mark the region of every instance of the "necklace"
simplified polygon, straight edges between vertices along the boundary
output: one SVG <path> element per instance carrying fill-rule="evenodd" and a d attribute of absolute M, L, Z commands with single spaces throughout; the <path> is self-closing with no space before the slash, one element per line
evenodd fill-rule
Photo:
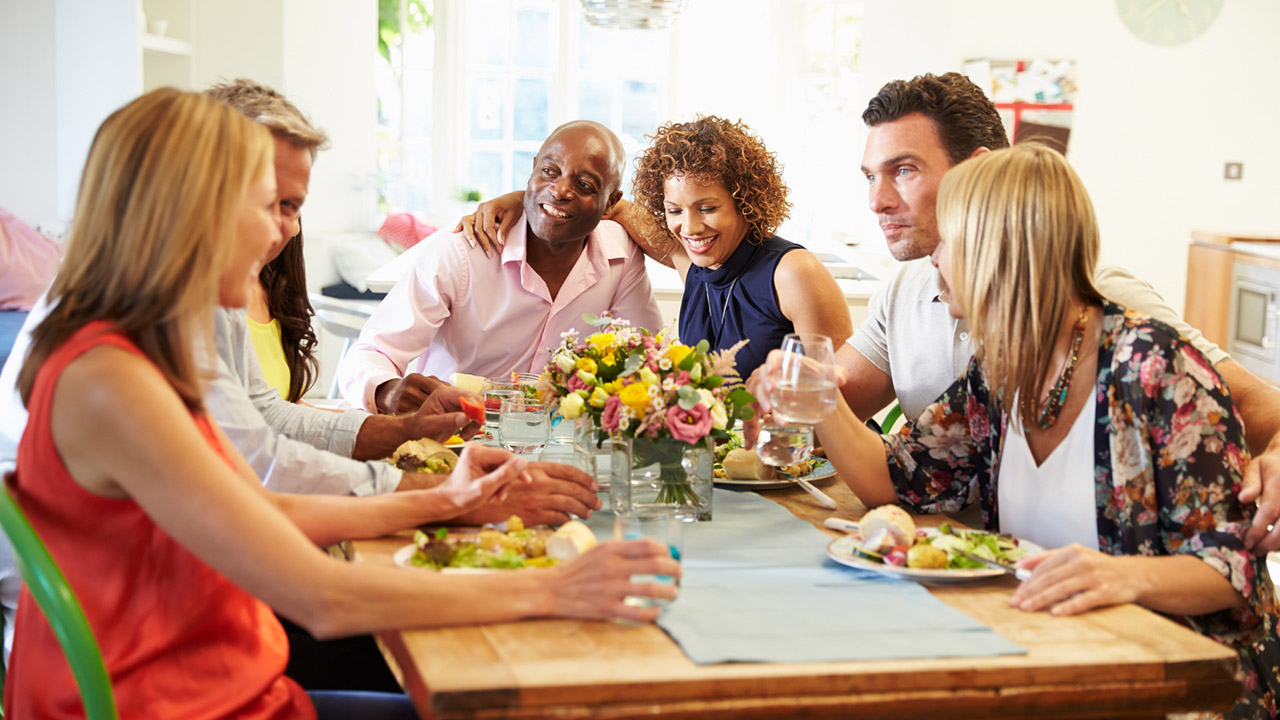
<path fill-rule="evenodd" d="M 1073 373 L 1079 357 L 1079 351 L 1083 343 L 1088 316 L 1087 304 L 1081 311 L 1074 330 L 1074 336 L 1069 356 L 1054 386 L 1050 391 L 1048 400 L 1037 422 L 1037 426 L 1042 430 L 1048 430 L 1055 424 L 1066 400 Z"/>
<path fill-rule="evenodd" d="M 738 278 L 736 276 L 731 283 L 725 296 L 719 324 L 715 329 L 714 340 L 719 341 L 726 318 L 728 305 Z M 710 283 L 704 283 L 704 289 L 708 307 L 709 316 L 709 320 L 714 320 L 714 308 L 711 301 L 709 289 Z M 714 347 L 718 343 L 712 343 Z"/>

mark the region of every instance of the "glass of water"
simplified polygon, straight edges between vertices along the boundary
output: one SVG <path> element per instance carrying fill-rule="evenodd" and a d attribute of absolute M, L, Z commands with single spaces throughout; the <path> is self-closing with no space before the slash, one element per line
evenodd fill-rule
<path fill-rule="evenodd" d="M 550 438 L 550 418 L 549 405 L 537 399 L 525 397 L 522 392 L 502 398 L 500 407 L 498 432 L 501 445 L 512 452 L 519 454 L 530 454 L 542 452 Z"/>
<path fill-rule="evenodd" d="M 616 514 L 614 525 L 614 538 L 620 540 L 627 540 L 643 538 L 651 538 L 668 547 L 673 559 L 682 562 L 684 535 L 684 528 L 692 519 L 683 512 L 670 508 L 656 508 Z M 630 580 L 637 583 L 662 583 L 679 585 L 679 579 L 666 575 L 633 575 Z M 643 607 L 667 604 L 668 600 L 645 597 L 628 597 L 625 601 L 628 605 Z"/>
<path fill-rule="evenodd" d="M 824 420 L 836 407 L 838 391 L 832 344 L 828 336 L 809 333 L 792 333 L 784 337 L 781 362 L 772 379 L 773 385 L 769 394 L 773 419 L 762 426 L 757 451 L 762 461 L 773 466 L 788 465 L 807 459 L 812 451 L 813 439 L 812 426 Z"/>
<path fill-rule="evenodd" d="M 483 395 L 485 406 L 485 427 L 491 434 L 495 434 L 498 428 L 502 400 L 520 393 L 521 388 L 513 380 L 493 379 L 486 379 L 483 386 Z"/>

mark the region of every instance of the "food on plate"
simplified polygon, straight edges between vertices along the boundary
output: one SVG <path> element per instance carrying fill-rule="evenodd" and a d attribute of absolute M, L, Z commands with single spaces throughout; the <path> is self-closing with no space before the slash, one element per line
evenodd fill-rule
<path fill-rule="evenodd" d="M 947 552 L 927 542 L 920 542 L 911 546 L 907 553 L 907 566 L 916 569 L 942 569 L 947 566 L 948 558 Z"/>
<path fill-rule="evenodd" d="M 529 567 L 548 567 L 557 563 L 558 559 L 548 555 L 548 546 L 553 533 L 549 528 L 525 528 L 519 516 L 511 516 L 504 531 L 488 527 L 478 533 L 450 534 L 447 529 L 441 528 L 432 536 L 419 530 L 414 533 L 415 552 L 409 562 L 414 566 L 437 568 L 468 568 L 513 569 Z"/>
<path fill-rule="evenodd" d="M 804 476 L 810 474 L 818 463 L 817 459 L 810 458 L 796 463 L 777 467 L 778 472 L 795 477 Z"/>
<path fill-rule="evenodd" d="M 863 538 L 861 545 L 862 549 L 882 555 L 896 547 L 908 547 L 913 544 L 916 533 L 915 524 L 910 515 L 901 508 L 893 505 L 884 505 L 876 508 L 865 514 L 859 522 L 859 529 Z"/>
<path fill-rule="evenodd" d="M 852 547 L 853 554 L 873 562 L 916 569 L 939 569 L 960 570 L 985 568 L 980 561 L 966 557 L 962 553 L 1010 566 L 1028 553 L 1014 537 L 975 530 L 956 529 L 945 523 L 934 533 L 916 527 L 911 517 L 900 507 L 887 505 L 870 510 L 859 522 L 860 539 Z"/>
<path fill-rule="evenodd" d="M 732 479 L 760 480 L 772 477 L 773 469 L 764 463 L 754 449 L 737 448 L 729 451 L 723 459 L 722 466 L 725 477 Z"/>
<path fill-rule="evenodd" d="M 566 560 L 586 552 L 597 545 L 596 535 L 586 525 L 579 521 L 574 520 L 564 524 L 545 542 L 546 554 L 556 560 Z"/>
<path fill-rule="evenodd" d="M 428 438 L 407 441 L 399 446 L 388 460 L 398 468 L 407 472 L 421 472 L 441 474 L 450 472 L 456 464 L 457 456 L 442 444 Z"/>
<path fill-rule="evenodd" d="M 478 394 L 482 393 L 485 381 L 485 378 L 479 376 L 462 373 L 452 373 L 449 379 L 450 384 L 462 390 Z"/>
<path fill-rule="evenodd" d="M 479 424 L 484 424 L 485 420 L 485 405 L 483 401 L 474 400 L 466 396 L 459 397 L 459 403 L 463 412 L 468 419 Z"/>

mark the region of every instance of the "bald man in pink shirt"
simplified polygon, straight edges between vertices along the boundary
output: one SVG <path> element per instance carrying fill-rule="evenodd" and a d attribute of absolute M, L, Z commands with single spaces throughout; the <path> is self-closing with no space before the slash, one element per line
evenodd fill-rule
<path fill-rule="evenodd" d="M 498 378 L 513 372 L 541 372 L 564 331 L 591 332 L 581 316 L 606 312 L 657 333 L 662 321 L 645 272 L 643 256 L 618 224 L 601 219 L 620 199 L 625 153 L 616 135 L 598 123 L 577 120 L 559 127 L 547 138 L 535 159 L 524 200 L 524 215 L 501 252 L 490 258 L 480 248 L 472 248 L 462 233 L 431 236 L 413 269 L 400 279 L 366 324 L 358 342 L 351 347 L 338 370 L 342 391 L 348 402 L 375 412 L 406 412 L 417 408 L 441 380 L 455 372 Z"/>

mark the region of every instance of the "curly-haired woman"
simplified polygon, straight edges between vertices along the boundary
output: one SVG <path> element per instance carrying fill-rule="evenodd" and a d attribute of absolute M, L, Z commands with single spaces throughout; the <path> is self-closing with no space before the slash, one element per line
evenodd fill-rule
<path fill-rule="evenodd" d="M 769 351 L 780 346 L 784 335 L 794 332 L 818 333 L 829 336 L 837 348 L 852 332 L 851 319 L 842 292 L 825 266 L 809 251 L 774 234 L 789 212 L 788 192 L 776 157 L 744 123 L 708 115 L 689 122 L 663 124 L 652 136 L 651 144 L 637 158 L 633 185 L 634 203 L 620 202 L 615 217 L 652 258 L 678 270 L 684 283 L 678 334 L 685 344 L 707 340 L 713 349 L 725 349 L 743 340 L 749 341 L 737 354 L 737 370 L 744 378 L 763 363 Z M 483 245 L 494 241 L 507 226 L 486 232 L 497 218 L 514 218 L 516 193 L 488 202 L 459 224 L 463 232 Z"/>

